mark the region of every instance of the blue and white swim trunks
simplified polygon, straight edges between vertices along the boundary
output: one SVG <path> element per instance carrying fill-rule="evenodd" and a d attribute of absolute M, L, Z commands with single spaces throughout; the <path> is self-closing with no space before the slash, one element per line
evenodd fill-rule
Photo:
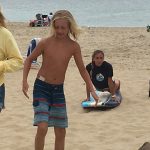
<path fill-rule="evenodd" d="M 36 79 L 34 84 L 33 97 L 34 118 L 34 126 L 35 126 L 39 125 L 37 124 L 43 122 L 47 122 L 49 127 L 53 126 L 56 127 L 64 128 L 68 127 L 68 120 L 67 115 L 65 98 L 63 84 L 58 85 L 54 84 L 50 84 L 46 82 L 39 79 Z"/>

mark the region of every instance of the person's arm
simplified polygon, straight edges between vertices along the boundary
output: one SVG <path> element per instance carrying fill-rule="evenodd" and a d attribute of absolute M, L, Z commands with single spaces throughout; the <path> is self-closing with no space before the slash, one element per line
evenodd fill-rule
<path fill-rule="evenodd" d="M 112 79 L 113 73 L 113 68 L 111 64 L 108 66 L 108 77 L 109 75 L 108 80 L 108 85 L 110 90 L 111 96 L 112 94 L 112 99 L 116 100 L 114 99 L 116 99 L 115 92 L 115 85 Z"/>
<path fill-rule="evenodd" d="M 86 84 L 86 89 L 87 99 L 86 97 L 85 101 L 90 99 L 90 92 Z M 89 65 L 89 63 L 86 67 L 86 69 L 89 75 L 89 69 L 90 71 Z"/>
<path fill-rule="evenodd" d="M 89 100 L 90 98 L 90 92 L 87 86 L 86 85 L 86 90 L 87 96 L 86 100 Z M 93 84 L 94 91 L 96 91 L 96 89 Z M 99 98 L 99 100 L 100 100 L 100 99 Z"/>
<path fill-rule="evenodd" d="M 27 80 L 27 79 L 30 69 L 32 61 L 36 59 L 34 58 L 36 58 L 40 55 L 42 54 L 43 50 L 43 41 L 40 41 L 36 48 L 34 50 L 26 59 L 24 63 L 23 74 L 22 89 L 23 92 L 26 97 L 29 98 L 28 94 L 27 94 L 29 86 Z"/>
<path fill-rule="evenodd" d="M 90 80 L 91 78 L 91 74 L 90 74 L 92 67 L 91 63 L 87 65 L 86 68 L 87 71 L 90 77 Z M 90 92 L 87 86 L 86 85 L 86 90 L 87 96 L 86 100 L 89 100 L 90 96 Z M 96 89 L 94 85 L 93 86 L 93 87 L 96 92 Z M 91 80 L 91 81 L 92 81 L 93 80 Z M 92 82 L 92 84 L 93 84 L 93 83 Z"/>
<path fill-rule="evenodd" d="M 9 31 L 6 38 L 5 36 L 6 40 L 6 44 L 4 45 L 5 47 L 3 48 L 3 52 L 5 56 L 5 60 L 1 61 L 0 62 L 0 73 L 11 72 L 17 71 L 18 70 L 22 68 L 23 66 L 23 59 L 20 52 L 17 44 L 13 36 Z"/>
<path fill-rule="evenodd" d="M 108 84 L 110 91 L 110 92 L 112 95 L 112 97 L 115 93 L 114 83 L 111 76 L 110 78 L 109 76 L 108 80 Z"/>
<path fill-rule="evenodd" d="M 81 54 L 80 46 L 78 45 L 77 44 L 76 49 L 74 53 L 74 58 L 77 66 L 82 77 L 86 84 L 87 88 L 87 89 L 92 95 L 96 102 L 96 106 L 97 105 L 99 97 L 98 99 L 98 96 L 96 94 L 94 89 L 93 86 L 92 82 L 88 73 L 84 65 Z"/>
<path fill-rule="evenodd" d="M 86 87 L 86 92 L 87 96 L 85 100 L 86 101 L 88 101 L 90 98 L 90 92 L 87 86 Z"/>

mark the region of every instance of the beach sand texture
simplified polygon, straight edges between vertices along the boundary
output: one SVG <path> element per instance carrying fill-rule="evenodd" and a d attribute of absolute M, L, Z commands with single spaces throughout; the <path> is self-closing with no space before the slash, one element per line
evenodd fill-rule
<path fill-rule="evenodd" d="M 69 128 L 67 129 L 65 149 L 68 150 L 137 150 L 145 142 L 150 140 L 150 97 L 149 99 L 148 94 L 150 75 L 150 33 L 146 31 L 146 28 L 113 28 L 101 27 L 97 28 L 91 27 L 82 27 L 83 31 L 79 38 L 79 43 L 81 47 L 84 63 L 86 64 L 90 62 L 92 52 L 96 49 L 100 49 L 104 51 L 106 60 L 113 64 L 114 72 L 114 78 L 121 79 L 121 89 L 123 100 L 120 106 L 114 109 L 106 111 L 102 111 L 98 110 L 94 111 L 86 111 L 81 108 L 81 101 L 86 97 L 85 88 L 85 84 L 81 77 L 73 59 L 70 61 L 66 75 L 65 86 L 65 90 L 69 123 Z M 14 73 L 6 73 L 6 108 L 0 115 L 0 150 L 34 150 L 34 139 L 37 128 L 32 126 L 33 117 L 32 102 L 32 90 L 34 81 L 36 76 L 37 70 L 33 69 L 30 72 L 28 79 L 30 87 L 29 91 L 30 99 L 26 99 L 21 90 L 22 78 L 22 70 Z M 20 48 L 22 55 L 25 55 L 28 46 L 31 39 L 35 37 L 46 37 L 49 33 L 49 27 L 36 27 L 34 28 L 28 27 L 28 23 L 9 23 L 8 27 L 13 34 Z M 54 149 L 54 135 L 53 128 L 49 128 L 46 138 L 45 146 L 45 150 Z M 41 63 L 41 58 L 38 59 Z"/>

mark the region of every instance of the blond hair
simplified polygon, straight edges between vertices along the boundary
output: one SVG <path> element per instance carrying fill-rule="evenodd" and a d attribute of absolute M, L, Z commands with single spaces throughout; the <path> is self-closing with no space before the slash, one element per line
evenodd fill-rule
<path fill-rule="evenodd" d="M 52 35 L 55 35 L 55 28 L 54 26 L 55 20 L 64 18 L 64 19 L 68 20 L 69 24 L 69 28 L 70 32 L 69 30 L 69 35 L 71 34 L 76 41 L 78 37 L 78 36 L 81 31 L 81 30 L 78 26 L 74 18 L 70 12 L 66 10 L 60 10 L 56 12 L 55 13 L 52 18 L 51 20 L 51 24 L 50 29 Z"/>
<path fill-rule="evenodd" d="M 2 9 L 0 5 L 0 26 L 2 26 L 6 28 L 5 18 L 2 12 Z"/>

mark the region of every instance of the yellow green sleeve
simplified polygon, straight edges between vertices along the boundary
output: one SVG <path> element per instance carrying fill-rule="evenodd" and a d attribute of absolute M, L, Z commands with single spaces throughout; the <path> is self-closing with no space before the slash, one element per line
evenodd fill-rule
<path fill-rule="evenodd" d="M 0 73 L 11 72 L 21 69 L 23 66 L 23 59 L 20 52 L 16 42 L 13 36 L 12 35 L 11 33 L 10 35 L 6 40 L 5 47 L 6 45 L 5 50 L 5 58 L 7 59 L 0 61 Z"/>

